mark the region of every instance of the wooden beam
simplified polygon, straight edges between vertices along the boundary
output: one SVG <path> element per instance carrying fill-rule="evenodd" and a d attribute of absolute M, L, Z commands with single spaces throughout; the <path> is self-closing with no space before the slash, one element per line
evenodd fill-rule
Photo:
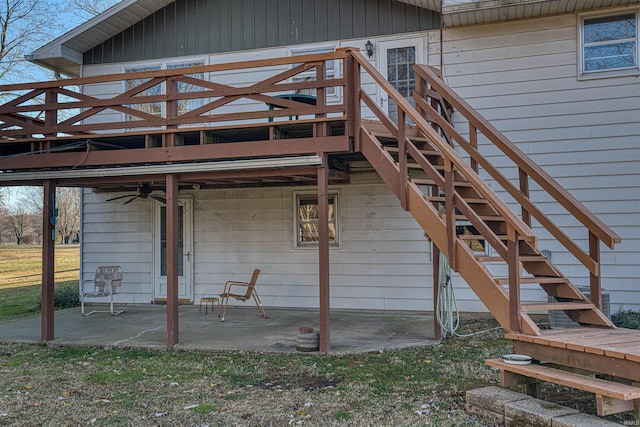
<path fill-rule="evenodd" d="M 178 304 L 178 247 L 179 231 L 178 179 L 175 174 L 166 174 L 166 246 L 167 296 L 167 348 L 171 350 L 175 345 L 179 343 Z"/>
<path fill-rule="evenodd" d="M 47 342 L 54 339 L 54 298 L 55 276 L 54 262 L 55 256 L 55 201 L 56 185 L 54 181 L 48 180 L 43 182 L 43 211 L 42 264 L 41 330 L 41 338 L 42 342 Z"/>
<path fill-rule="evenodd" d="M 329 259 L 329 241 L 328 176 L 328 157 L 326 153 L 322 153 L 322 165 L 317 166 L 318 216 L 318 221 L 319 243 L 318 247 L 319 255 L 319 279 L 320 335 L 319 350 L 322 354 L 328 352 L 330 348 L 330 289 L 329 268 L 330 264 Z"/>
<path fill-rule="evenodd" d="M 97 151 L 64 153 L 51 153 L 0 159 L 0 169 L 8 169 L 15 170 L 27 168 L 31 169 L 76 167 L 99 166 L 112 166 L 126 164 L 143 164 L 169 162 L 198 161 L 254 157 L 270 157 L 290 155 L 313 154 L 320 152 L 348 152 L 350 148 L 349 138 L 345 136 L 328 136 L 316 138 L 295 138 L 287 139 L 199 145 Z"/>

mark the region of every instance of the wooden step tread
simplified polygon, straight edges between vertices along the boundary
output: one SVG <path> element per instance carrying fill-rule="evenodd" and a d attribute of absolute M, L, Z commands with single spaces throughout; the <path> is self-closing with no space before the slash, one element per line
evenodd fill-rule
<path fill-rule="evenodd" d="M 490 203 L 485 199 L 481 198 L 462 198 L 469 204 L 486 204 Z M 441 196 L 424 196 L 424 197 L 427 201 L 436 202 L 445 202 L 445 197 Z"/>
<path fill-rule="evenodd" d="M 430 179 L 416 178 L 412 178 L 411 181 L 412 182 L 417 185 L 423 185 L 434 186 L 436 185 L 435 181 L 434 181 Z M 468 188 L 472 187 L 472 184 L 468 182 L 454 182 L 454 187 L 463 187 Z"/>
<path fill-rule="evenodd" d="M 594 309 L 595 305 L 591 303 L 585 302 L 555 302 L 553 303 L 522 304 L 521 305 L 521 309 L 523 312 L 542 311 L 570 310 L 581 310 Z"/>
<path fill-rule="evenodd" d="M 476 259 L 481 262 L 507 262 L 502 257 L 498 256 L 477 256 Z M 548 260 L 542 256 L 537 256 L 520 256 L 520 262 L 542 262 Z M 475 236 L 463 235 L 457 236 L 464 240 L 485 240 L 482 238 L 473 238 Z M 466 238 L 471 236 L 472 238 Z"/>
<path fill-rule="evenodd" d="M 510 372 L 532 378 L 590 392 L 600 396 L 604 396 L 621 400 L 628 401 L 640 398 L 640 388 L 634 386 L 618 383 L 570 372 L 560 370 L 542 365 L 535 364 L 525 365 L 517 365 L 509 364 L 500 359 L 490 359 L 485 361 L 486 365 L 505 371 Z"/>
<path fill-rule="evenodd" d="M 486 222 L 505 222 L 504 218 L 500 216 L 490 215 L 482 215 L 477 217 L 480 219 Z M 455 215 L 455 220 L 458 221 L 468 221 L 467 217 L 463 215 Z M 440 214 L 440 217 L 444 219 L 446 218 L 446 214 Z M 506 240 L 506 236 L 505 238 L 502 240 Z"/>
<path fill-rule="evenodd" d="M 419 149 L 418 151 L 425 156 L 442 156 L 442 153 L 434 150 L 423 150 Z M 382 148 L 386 151 L 394 153 L 398 153 L 400 148 L 396 147 L 394 147 L 386 146 Z"/>
<path fill-rule="evenodd" d="M 520 279 L 520 284 L 554 284 L 567 283 L 569 282 L 567 278 L 559 277 L 525 277 Z M 504 285 L 509 284 L 509 278 L 496 278 L 496 283 L 500 285 Z"/>

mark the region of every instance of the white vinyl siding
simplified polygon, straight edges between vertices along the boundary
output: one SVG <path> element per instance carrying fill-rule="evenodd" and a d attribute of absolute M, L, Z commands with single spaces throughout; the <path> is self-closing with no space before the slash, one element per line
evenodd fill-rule
<path fill-rule="evenodd" d="M 444 79 L 452 88 L 599 217 L 622 237 L 622 242 L 612 252 L 602 245 L 602 286 L 611 296 L 612 312 L 622 309 L 640 309 L 640 290 L 638 286 L 640 270 L 640 145 L 637 138 L 640 133 L 640 84 L 635 77 L 606 78 L 593 80 L 577 80 L 576 75 L 579 48 L 575 15 L 482 26 L 450 29 L 444 32 Z M 531 197 L 542 210 L 586 251 L 588 247 L 587 231 L 535 186 L 531 184 Z M 551 250 L 552 260 L 579 286 L 589 285 L 588 272 L 555 241 L 535 226 L 540 237 L 539 248 Z M 517 170 L 481 138 L 481 151 L 496 164 L 503 166 L 503 173 L 517 183 Z M 456 278 L 461 310 L 478 310 L 461 280 Z M 439 64 L 440 46 L 438 33 L 432 33 L 429 40 L 430 65 Z M 524 287 L 523 300 L 544 299 L 544 294 L 529 287 Z M 468 126 L 456 115 L 456 126 L 466 135 Z M 506 272 L 496 271 L 498 275 L 506 276 Z"/>
<path fill-rule="evenodd" d="M 254 268 L 262 269 L 259 281 L 260 293 L 264 304 L 270 306 L 318 308 L 318 250 L 298 250 L 292 240 L 292 230 L 294 222 L 294 192 L 313 192 L 314 188 L 273 187 L 258 189 L 200 190 L 192 192 L 194 200 L 194 301 L 199 301 L 200 297 L 220 293 L 226 280 L 247 280 Z M 395 196 L 379 180 L 360 185 L 341 186 L 331 190 L 340 192 L 341 248 L 332 248 L 330 256 L 331 304 L 332 308 L 406 310 L 429 310 L 433 309 L 430 255 L 430 245 L 418 225 L 400 206 Z M 150 302 L 152 298 L 152 253 L 151 200 L 139 200 L 127 205 L 115 202 L 103 202 L 113 194 L 88 194 L 84 204 L 85 227 L 83 231 L 83 272 L 87 279 L 97 265 L 117 263 L 125 270 L 125 282 L 117 300 L 124 302 Z"/>

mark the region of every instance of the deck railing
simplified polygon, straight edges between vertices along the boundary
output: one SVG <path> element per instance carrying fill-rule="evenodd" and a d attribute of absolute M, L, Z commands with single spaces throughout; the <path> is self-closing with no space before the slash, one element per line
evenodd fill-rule
<path fill-rule="evenodd" d="M 327 76 L 325 68 L 328 61 L 345 61 L 345 50 L 334 52 L 232 63 L 108 75 L 51 81 L 0 86 L 0 93 L 13 98 L 0 105 L 0 133 L 4 142 L 39 142 L 45 137 L 50 141 L 64 138 L 116 134 L 126 131 L 145 133 L 172 134 L 171 129 L 239 123 L 248 124 L 285 117 L 310 117 L 319 122 L 328 117 L 344 117 L 346 107 L 337 97 L 335 102 L 326 102 L 328 88 L 337 93 L 344 91 L 345 79 L 335 76 Z M 215 81 L 220 76 L 229 80 L 229 75 L 237 70 L 252 70 L 267 78 L 251 84 L 231 84 Z M 113 92 L 110 87 L 108 95 L 92 95 L 94 87 L 114 85 L 121 89 Z M 306 102 L 277 95 L 312 92 Z M 242 101 L 242 108 L 233 106 Z"/>

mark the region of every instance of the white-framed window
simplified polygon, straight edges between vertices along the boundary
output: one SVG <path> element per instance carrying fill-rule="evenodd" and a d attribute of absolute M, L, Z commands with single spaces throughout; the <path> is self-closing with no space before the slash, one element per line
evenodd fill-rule
<path fill-rule="evenodd" d="M 300 50 L 292 50 L 290 55 L 295 56 L 333 52 L 336 48 L 332 46 L 330 47 L 324 47 Z M 325 79 L 332 79 L 338 77 L 338 61 L 334 60 L 327 60 L 325 63 Z M 292 78 L 292 82 L 311 81 L 315 81 L 317 72 L 315 68 L 313 68 L 308 71 L 299 74 Z M 335 98 L 339 98 L 339 92 L 337 87 L 327 87 L 325 90 L 326 99 Z M 296 92 L 297 93 L 316 96 L 316 89 L 304 89 Z"/>
<path fill-rule="evenodd" d="M 162 114 L 162 103 L 158 102 L 153 103 L 130 104 L 128 107 L 149 114 L 160 117 Z M 161 70 L 161 65 L 150 65 L 148 66 L 125 68 L 124 73 L 134 73 Z M 150 80 L 151 79 L 144 79 L 138 78 L 124 81 L 124 92 L 128 91 Z M 147 89 L 135 95 L 136 96 L 153 96 L 162 94 L 162 85 L 158 84 Z M 140 120 L 139 118 L 133 115 L 127 114 L 126 117 L 126 121 L 133 121 Z"/>
<path fill-rule="evenodd" d="M 639 68 L 638 43 L 638 12 L 634 11 L 603 16 L 588 15 L 581 17 L 580 22 L 581 69 L 580 74 L 586 77 L 604 75 L 624 75 L 637 72 Z"/>
<path fill-rule="evenodd" d="M 166 69 L 183 68 L 201 66 L 205 64 L 203 60 L 156 64 L 124 68 L 124 73 L 131 73 L 151 71 Z M 160 117 L 166 115 L 164 111 L 164 103 L 160 102 L 152 102 L 154 103 L 132 104 L 127 106 L 131 108 Z M 178 114 L 182 114 L 204 105 L 204 99 L 187 99 L 178 102 Z M 165 84 L 157 84 L 141 92 L 134 96 L 146 96 L 161 95 L 167 92 Z M 183 82 L 178 82 L 178 93 L 203 91 L 203 87 Z M 151 79 L 131 79 L 124 82 L 124 90 L 127 91 Z M 127 121 L 134 121 L 140 119 L 128 113 L 125 117 Z M 203 73 L 197 73 L 189 75 L 202 80 Z"/>
<path fill-rule="evenodd" d="M 319 241 L 318 218 L 318 197 L 316 193 L 306 192 L 294 192 L 295 246 L 299 248 L 310 247 L 316 247 Z M 338 192 L 329 192 L 328 199 L 329 244 L 333 247 L 339 247 L 338 203 L 339 197 Z"/>

